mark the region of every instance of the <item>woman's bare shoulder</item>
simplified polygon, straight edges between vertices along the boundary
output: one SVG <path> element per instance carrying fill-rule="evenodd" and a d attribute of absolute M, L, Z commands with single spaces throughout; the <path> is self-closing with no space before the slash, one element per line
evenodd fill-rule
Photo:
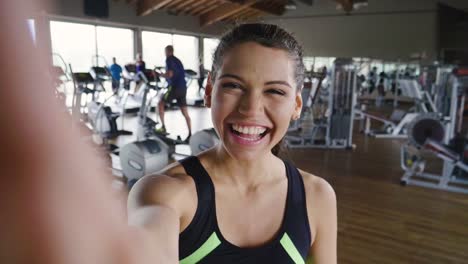
<path fill-rule="evenodd" d="M 334 190 L 332 186 L 324 179 L 320 177 L 304 171 L 300 170 L 301 176 L 302 174 L 306 195 L 306 201 L 307 213 L 312 234 L 312 243 L 315 239 L 315 235 L 318 232 L 319 226 L 324 226 L 319 223 L 325 223 L 332 220 L 332 219 L 336 219 L 336 195 Z"/>
<path fill-rule="evenodd" d="M 156 174 L 146 176 L 139 180 L 133 187 L 129 195 L 128 202 L 128 210 L 136 209 L 143 206 L 159 205 L 168 207 L 173 209 L 180 214 L 185 204 L 196 197 L 196 188 L 191 176 L 187 175 L 183 167 L 179 162 L 175 162 Z"/>
<path fill-rule="evenodd" d="M 313 200 L 320 200 L 324 199 L 326 200 L 335 199 L 335 193 L 331 185 L 324 179 L 320 177 L 305 171 L 299 170 L 302 176 L 306 193 L 309 197 L 310 196 L 316 199 Z"/>

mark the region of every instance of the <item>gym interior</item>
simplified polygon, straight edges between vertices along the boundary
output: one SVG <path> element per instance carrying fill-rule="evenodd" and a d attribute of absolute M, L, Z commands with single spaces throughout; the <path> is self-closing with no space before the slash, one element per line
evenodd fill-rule
<path fill-rule="evenodd" d="M 46 51 L 50 70 L 43 73 L 51 79 L 51 90 L 60 102 L 80 143 L 92 145 L 98 159 L 103 159 L 112 180 L 109 187 L 126 195 L 138 179 L 158 172 L 169 164 L 191 155 L 196 155 L 218 144 L 220 140 L 213 128 L 210 109 L 204 103 L 215 51 L 224 32 L 239 23 L 259 22 L 279 25 L 294 35 L 304 48 L 305 79 L 301 94 L 303 102 L 301 116 L 291 122 L 283 141 L 283 156 L 301 169 L 327 180 L 336 192 L 338 222 L 337 251 L 339 263 L 467 263 L 468 255 L 468 101 L 468 0 L 271 0 L 244 1 L 230 0 L 56 0 L 30 11 L 24 24 L 34 45 Z M 169 88 L 166 78 L 165 49 L 172 46 L 174 54 L 183 64 L 187 86 L 186 103 L 191 122 L 190 133 L 178 102 L 162 99 Z M 165 124 L 163 128 L 158 109 L 162 103 L 165 110 Z M 114 65 L 119 65 L 116 78 Z M 32 98 L 23 98 L 25 104 Z"/>

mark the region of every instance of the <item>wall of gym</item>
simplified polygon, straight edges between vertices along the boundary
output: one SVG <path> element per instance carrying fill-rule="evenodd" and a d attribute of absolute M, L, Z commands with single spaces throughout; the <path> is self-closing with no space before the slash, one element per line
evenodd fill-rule
<path fill-rule="evenodd" d="M 344 16 L 288 19 L 275 22 L 295 33 L 302 42 L 308 54 L 326 57 L 359 57 L 378 58 L 388 60 L 407 60 L 416 53 L 425 53 L 428 58 L 434 58 L 436 54 L 436 16 L 434 12 L 417 14 L 405 14 L 365 16 Z"/>

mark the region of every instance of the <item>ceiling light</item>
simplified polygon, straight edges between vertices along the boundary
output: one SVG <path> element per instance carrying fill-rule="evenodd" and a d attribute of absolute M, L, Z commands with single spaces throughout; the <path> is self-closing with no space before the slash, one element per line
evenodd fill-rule
<path fill-rule="evenodd" d="M 288 0 L 287 3 L 286 3 L 284 8 L 287 10 L 296 10 L 297 8 L 297 7 L 296 3 L 292 0 Z"/>

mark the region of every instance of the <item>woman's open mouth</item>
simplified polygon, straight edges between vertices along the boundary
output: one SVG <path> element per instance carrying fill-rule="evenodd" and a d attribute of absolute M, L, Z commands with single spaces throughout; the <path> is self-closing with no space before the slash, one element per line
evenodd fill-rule
<path fill-rule="evenodd" d="M 269 133 L 270 129 L 267 128 L 262 126 L 248 126 L 236 124 L 229 124 L 229 127 L 231 132 L 236 140 L 237 141 L 242 144 L 254 144 L 259 142 Z"/>

